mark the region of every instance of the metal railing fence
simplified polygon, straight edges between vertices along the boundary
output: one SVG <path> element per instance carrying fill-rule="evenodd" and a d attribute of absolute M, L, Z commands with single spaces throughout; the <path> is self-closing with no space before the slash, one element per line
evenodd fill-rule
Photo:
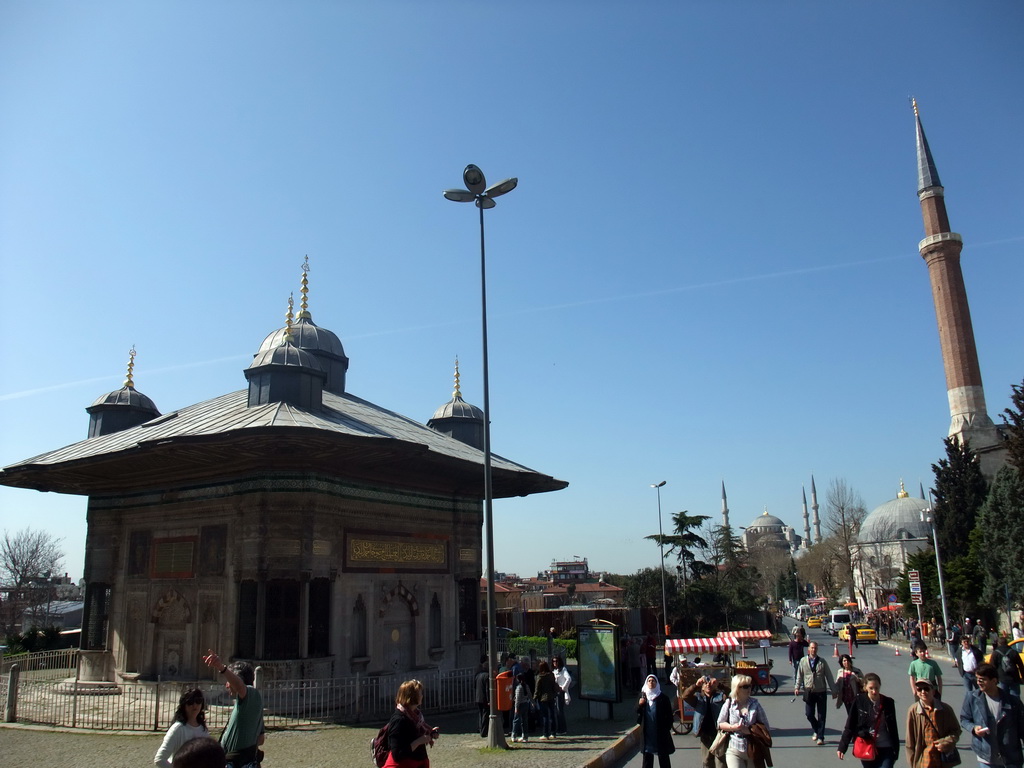
<path fill-rule="evenodd" d="M 78 681 L 77 676 L 67 677 L 68 670 L 59 678 L 37 676 L 38 669 L 24 675 L 19 667 L 13 673 L 17 678 L 16 721 L 62 727 L 139 731 L 161 731 L 171 726 L 181 693 L 191 687 L 202 689 L 207 703 L 206 720 L 211 731 L 222 729 L 227 723 L 234 702 L 221 683 L 210 681 L 193 682 L 167 681 L 148 682 L 132 681 L 97 685 Z M 265 726 L 274 729 L 308 726 L 327 722 L 340 723 L 386 720 L 394 709 L 394 697 L 400 680 L 395 675 L 377 676 L 357 675 L 331 679 L 260 681 L 259 673 L 257 679 L 263 701 Z M 460 669 L 450 671 L 424 670 L 413 674 L 424 684 L 426 694 L 425 709 L 431 712 L 447 712 L 475 708 L 474 669 Z M 7 686 L 4 681 L 0 701 L 6 699 Z"/>

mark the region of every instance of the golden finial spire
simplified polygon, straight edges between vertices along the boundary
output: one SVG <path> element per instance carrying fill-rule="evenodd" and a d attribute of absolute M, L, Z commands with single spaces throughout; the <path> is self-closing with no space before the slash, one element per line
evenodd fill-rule
<path fill-rule="evenodd" d="M 293 293 L 290 292 L 288 302 L 288 309 L 286 313 L 286 327 L 283 342 L 285 344 L 294 342 L 292 334 L 292 328 L 294 317 L 293 311 L 294 303 Z"/>
<path fill-rule="evenodd" d="M 309 265 L 308 256 L 307 254 L 302 265 L 302 269 L 300 309 L 298 316 L 299 319 L 312 319 L 308 309 L 308 279 Z"/>
<path fill-rule="evenodd" d="M 903 480 L 901 477 L 900 482 L 900 491 L 898 494 L 898 498 L 908 498 L 909 496 L 905 489 Z"/>
<path fill-rule="evenodd" d="M 918 105 L 915 97 L 911 97 L 911 101 L 915 117 L 919 117 Z"/>
<path fill-rule="evenodd" d="M 455 399 L 461 399 L 460 377 L 458 356 L 455 359 L 454 386 L 453 397 Z"/>
<path fill-rule="evenodd" d="M 124 387 L 134 388 L 133 378 L 134 362 L 137 353 L 134 344 L 129 352 L 129 361 L 128 361 L 126 378 L 123 385 Z"/>

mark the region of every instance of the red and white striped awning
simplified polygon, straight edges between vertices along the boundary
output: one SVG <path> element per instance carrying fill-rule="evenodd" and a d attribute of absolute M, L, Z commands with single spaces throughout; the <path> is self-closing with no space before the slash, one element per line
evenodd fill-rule
<path fill-rule="evenodd" d="M 771 638 L 773 634 L 768 630 L 747 630 L 741 631 L 718 632 L 717 638 L 733 638 L 739 640 L 755 640 Z"/>
<path fill-rule="evenodd" d="M 731 638 L 716 637 L 714 638 L 692 638 L 682 639 L 670 638 L 666 640 L 665 650 L 670 653 L 679 653 L 703 651 L 735 650 L 739 649 L 739 642 Z"/>

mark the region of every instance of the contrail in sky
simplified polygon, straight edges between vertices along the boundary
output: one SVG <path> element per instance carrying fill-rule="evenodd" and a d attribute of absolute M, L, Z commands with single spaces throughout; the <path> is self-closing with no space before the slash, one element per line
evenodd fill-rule
<path fill-rule="evenodd" d="M 835 264 L 820 264 L 815 266 L 735 277 L 721 280 L 663 288 L 658 290 L 588 299 L 571 302 L 512 310 L 495 314 L 499 317 L 503 317 L 625 301 L 786 277 L 838 270 L 905 259 L 910 255 L 896 255 Z M 19 399 L 43 393 L 111 380 L 109 376 L 104 376 L 63 383 L 0 395 L 0 402 Z M 361 339 L 423 331 L 463 325 L 467 321 L 459 320 L 367 332 L 346 336 L 350 339 Z M 242 354 L 164 367 L 146 371 L 147 377 L 156 374 L 251 358 L 251 354 Z M 1024 236 L 971 244 L 971 250 L 975 249 L 1024 241 Z"/>

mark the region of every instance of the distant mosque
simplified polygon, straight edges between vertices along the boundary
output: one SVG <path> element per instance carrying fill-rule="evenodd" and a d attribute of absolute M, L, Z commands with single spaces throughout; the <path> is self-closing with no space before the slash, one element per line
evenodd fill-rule
<path fill-rule="evenodd" d="M 813 476 L 812 479 L 812 506 L 814 517 L 814 528 L 815 536 L 812 543 L 811 534 L 811 524 L 808 512 L 806 493 L 803 493 L 803 508 L 804 536 L 799 535 L 793 527 L 786 524 L 779 518 L 770 514 L 766 508 L 747 527 L 741 527 L 740 541 L 745 549 L 750 550 L 756 547 L 769 548 L 794 555 L 800 551 L 805 550 L 813 543 L 820 543 L 821 537 L 819 510 Z M 724 480 L 722 486 L 722 526 L 730 527 L 729 510 Z"/>

